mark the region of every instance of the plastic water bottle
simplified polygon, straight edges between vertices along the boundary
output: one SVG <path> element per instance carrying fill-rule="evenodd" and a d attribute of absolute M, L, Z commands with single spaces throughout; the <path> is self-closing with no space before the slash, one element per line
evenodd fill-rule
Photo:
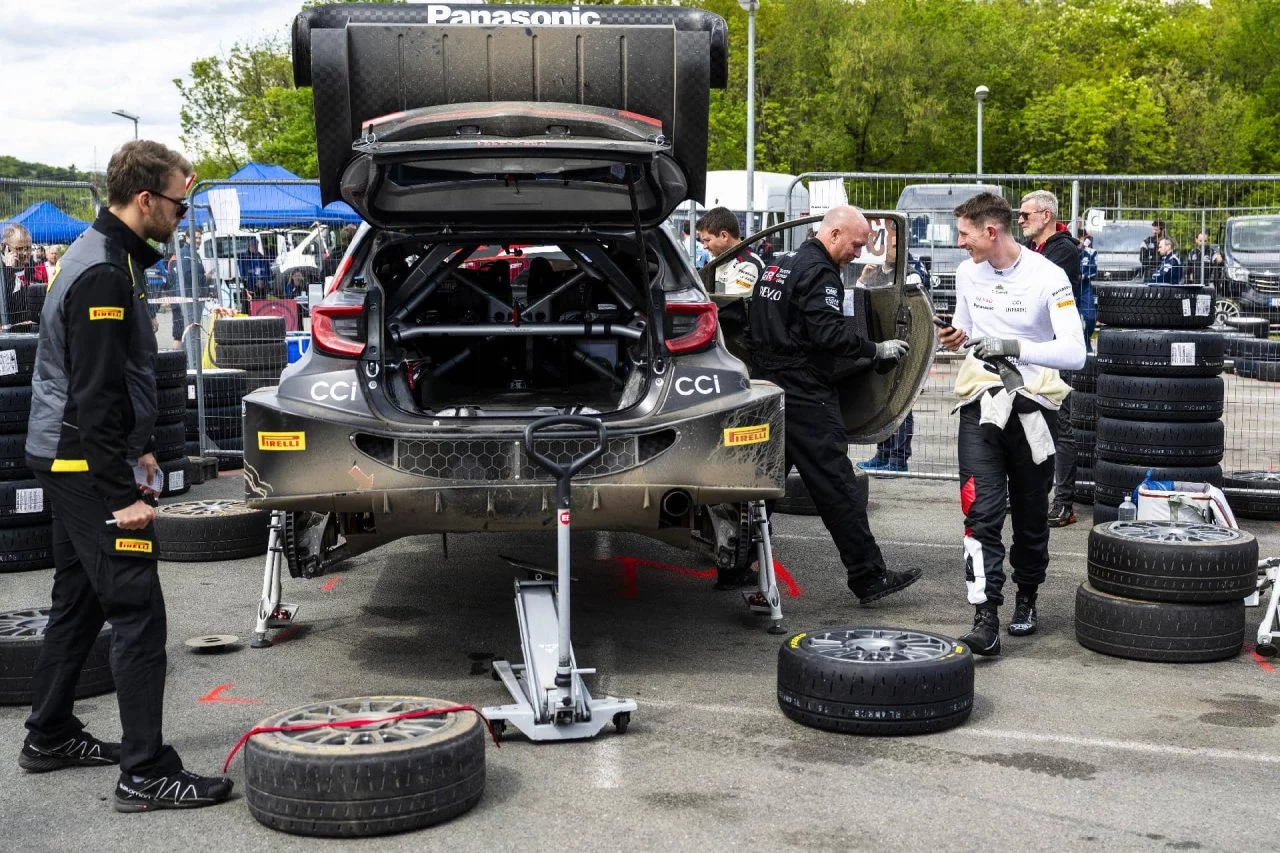
<path fill-rule="evenodd" d="M 1119 507 L 1117 517 L 1119 521 L 1136 520 L 1137 509 L 1130 495 L 1126 494 L 1122 503 Z"/>

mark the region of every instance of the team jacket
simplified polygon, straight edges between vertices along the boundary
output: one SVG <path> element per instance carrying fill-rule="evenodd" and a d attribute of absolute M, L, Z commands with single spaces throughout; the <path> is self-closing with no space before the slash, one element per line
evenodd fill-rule
<path fill-rule="evenodd" d="M 803 243 L 794 253 L 778 259 L 765 269 L 754 291 L 749 314 L 753 358 L 758 367 L 768 372 L 792 371 L 826 383 L 831 382 L 837 358 L 874 358 L 876 344 L 859 336 L 842 312 L 844 288 L 839 268 L 822 244 L 814 237 Z"/>
<path fill-rule="evenodd" d="M 1039 253 L 1063 269 L 1071 285 L 1073 298 L 1080 300 L 1081 270 L 1081 256 L 1080 245 L 1060 222 L 1057 230 L 1047 238 L 1043 244 L 1038 246 L 1029 240 L 1024 244 Z"/>
<path fill-rule="evenodd" d="M 87 472 L 112 513 L 137 501 L 137 490 L 130 462 L 155 447 L 152 434 L 158 409 L 153 362 L 157 347 L 146 300 L 144 270 L 161 256 L 109 211 L 104 208 L 91 228 L 74 242 L 63 257 L 43 309 L 33 380 L 31 414 L 25 448 L 29 468 L 56 473 Z"/>
<path fill-rule="evenodd" d="M 765 267 L 761 258 L 749 249 L 744 249 L 731 261 L 724 263 L 716 269 L 716 279 L 720 291 L 727 294 L 740 295 L 751 293 Z"/>
<path fill-rule="evenodd" d="M 1153 273 L 1149 283 L 1177 285 L 1183 282 L 1183 268 L 1180 260 L 1174 252 L 1166 256 L 1162 257 L 1159 264 Z"/>

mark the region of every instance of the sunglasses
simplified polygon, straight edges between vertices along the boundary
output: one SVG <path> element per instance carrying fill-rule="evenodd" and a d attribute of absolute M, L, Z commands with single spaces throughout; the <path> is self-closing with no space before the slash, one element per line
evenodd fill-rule
<path fill-rule="evenodd" d="M 1020 220 L 1028 219 L 1031 216 L 1043 212 L 1038 210 L 1036 211 L 1023 211 L 1019 210 L 1016 217 Z"/>
<path fill-rule="evenodd" d="M 175 204 L 177 210 L 177 214 L 180 219 L 189 209 L 189 205 L 184 199 L 176 199 L 154 190 L 148 190 L 150 194 L 167 200 Z"/>

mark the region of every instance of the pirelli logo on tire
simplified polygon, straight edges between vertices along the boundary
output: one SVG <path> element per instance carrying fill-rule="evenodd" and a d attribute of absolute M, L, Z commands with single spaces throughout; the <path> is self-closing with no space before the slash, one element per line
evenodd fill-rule
<path fill-rule="evenodd" d="M 115 320 L 119 321 L 124 319 L 124 308 L 116 306 L 89 307 L 89 318 L 91 321 L 104 320 Z"/>
<path fill-rule="evenodd" d="M 733 428 L 724 429 L 724 445 L 728 447 L 748 445 L 767 442 L 770 440 L 770 424 Z"/>
<path fill-rule="evenodd" d="M 117 538 L 115 541 L 115 549 L 119 552 L 130 553 L 153 554 L 153 544 L 150 540 L 127 538 Z"/>
<path fill-rule="evenodd" d="M 258 449 L 262 451 L 306 451 L 306 437 L 304 432 L 258 432 Z"/>

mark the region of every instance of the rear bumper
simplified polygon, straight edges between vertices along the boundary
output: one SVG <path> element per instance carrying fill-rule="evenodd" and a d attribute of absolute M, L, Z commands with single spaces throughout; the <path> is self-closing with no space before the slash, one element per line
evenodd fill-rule
<path fill-rule="evenodd" d="M 552 527 L 556 483 L 528 459 L 522 444 L 523 423 L 428 426 L 413 430 L 391 429 L 375 418 L 342 415 L 278 396 L 272 388 L 246 397 L 244 417 L 246 502 L 257 508 L 299 511 L 368 513 L 400 516 L 398 523 L 418 532 L 539 530 Z M 651 531 L 665 525 L 661 503 L 669 491 L 684 490 L 695 505 L 781 497 L 784 493 L 783 397 L 780 388 L 758 381 L 731 405 L 609 423 L 609 451 L 573 480 L 574 527 L 582 529 Z M 568 456 L 582 456 L 588 442 L 574 439 L 556 447 Z M 734 433 L 726 445 L 726 431 L 767 427 L 769 432 Z"/>

